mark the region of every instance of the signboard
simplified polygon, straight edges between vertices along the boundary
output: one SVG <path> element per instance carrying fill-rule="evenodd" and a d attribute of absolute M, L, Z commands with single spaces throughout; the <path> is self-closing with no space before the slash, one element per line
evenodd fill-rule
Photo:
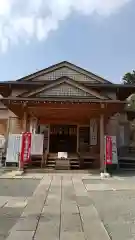
<path fill-rule="evenodd" d="M 22 135 L 20 134 L 9 134 L 7 146 L 7 152 L 6 159 L 6 163 L 18 163 L 18 156 L 20 152 L 21 148 L 21 143 Z"/>
<path fill-rule="evenodd" d="M 0 148 L 4 148 L 5 146 L 5 137 L 2 135 L 0 135 Z"/>
<path fill-rule="evenodd" d="M 28 163 L 30 161 L 31 145 L 31 133 L 23 133 L 22 136 L 21 151 L 20 157 L 21 164 Z"/>
<path fill-rule="evenodd" d="M 44 136 L 44 150 L 48 149 L 49 145 L 49 125 L 40 125 L 40 134 L 43 134 Z"/>
<path fill-rule="evenodd" d="M 58 152 L 58 159 L 67 159 L 68 155 L 67 152 Z"/>
<path fill-rule="evenodd" d="M 106 166 L 108 164 L 117 164 L 118 162 L 117 150 L 116 141 L 116 136 L 105 136 L 105 162 Z"/>
<path fill-rule="evenodd" d="M 31 143 L 31 155 L 42 155 L 43 153 L 43 149 L 44 135 L 42 134 L 32 134 Z"/>
<path fill-rule="evenodd" d="M 118 160 L 117 149 L 116 136 L 111 136 L 112 142 L 112 163 L 114 164 L 118 164 Z"/>
<path fill-rule="evenodd" d="M 91 119 L 90 122 L 90 145 L 93 146 L 97 145 L 97 123 L 96 119 Z"/>

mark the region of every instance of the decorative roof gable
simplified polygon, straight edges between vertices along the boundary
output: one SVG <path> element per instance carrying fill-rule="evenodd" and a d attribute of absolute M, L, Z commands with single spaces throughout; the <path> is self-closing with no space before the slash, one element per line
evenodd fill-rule
<path fill-rule="evenodd" d="M 81 97 L 85 98 L 98 99 L 107 99 L 95 91 L 91 90 L 90 90 L 82 85 L 77 83 L 74 81 L 67 78 L 63 78 L 63 79 L 58 80 L 50 84 L 25 95 L 25 97 L 30 97 L 35 96 L 43 98 L 46 97 L 68 97 L 66 98 L 72 97 L 77 98 L 75 97 L 81 98 Z"/>
<path fill-rule="evenodd" d="M 40 97 L 44 97 L 47 96 L 52 97 L 56 96 L 67 97 L 71 97 L 69 96 L 74 97 L 72 96 L 77 97 L 87 97 L 91 95 L 87 92 L 83 91 L 83 90 L 72 85 L 66 82 L 62 82 L 64 83 L 61 83 L 50 89 L 46 90 L 45 90 L 37 95 Z"/>
<path fill-rule="evenodd" d="M 85 82 L 101 84 L 108 84 L 106 83 L 112 84 L 112 83 L 90 72 L 71 63 L 67 62 L 62 62 L 42 70 L 32 74 L 17 81 L 25 81 L 23 80 L 30 81 L 51 81 L 56 80 L 61 77 L 66 76 L 64 77 L 68 77 L 78 82 Z"/>

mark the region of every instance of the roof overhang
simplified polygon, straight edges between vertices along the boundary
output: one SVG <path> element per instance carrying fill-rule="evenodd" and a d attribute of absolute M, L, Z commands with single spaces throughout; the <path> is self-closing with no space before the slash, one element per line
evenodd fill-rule
<path fill-rule="evenodd" d="M 0 88 L 5 87 L 5 88 L 14 87 L 19 87 L 17 88 L 24 86 L 31 87 L 35 86 L 35 87 L 47 85 L 51 82 L 48 80 L 44 80 L 44 82 L 42 81 L 32 81 L 34 82 L 30 81 L 8 81 L 0 82 Z M 91 88 L 95 88 L 100 89 L 98 88 L 107 89 L 114 89 L 133 90 L 134 93 L 135 91 L 135 84 L 131 85 L 132 84 L 107 84 L 97 83 L 95 84 L 91 83 L 93 84 L 86 82 L 88 81 L 81 81 L 79 82 L 85 85 L 90 87 Z M 53 83 L 56 80 L 52 80 Z M 64 76 L 61 78 L 66 77 L 68 76 Z"/>
<path fill-rule="evenodd" d="M 123 110 L 126 102 L 125 101 L 113 100 L 102 100 L 94 99 L 96 100 L 84 99 L 75 99 L 68 98 L 64 99 L 60 98 L 52 98 L 48 99 L 44 98 L 17 98 L 13 97 L 11 98 L 2 98 L 1 101 L 4 105 L 8 107 L 13 113 L 21 118 L 23 117 L 25 111 L 30 115 L 35 115 L 38 117 L 42 116 L 42 115 L 48 118 L 53 116 L 53 112 L 55 111 L 55 117 L 62 118 L 66 118 L 68 114 L 69 115 L 71 114 L 75 119 L 80 118 L 87 117 L 85 118 L 90 118 L 90 116 L 98 116 L 102 113 L 104 113 L 106 117 Z"/>
<path fill-rule="evenodd" d="M 111 104 L 109 103 L 121 104 L 125 104 L 128 102 L 126 101 L 115 100 L 107 99 L 91 99 L 84 97 L 86 98 L 80 97 L 82 98 L 78 97 L 73 97 L 75 98 L 68 97 L 70 98 L 66 97 L 62 98 L 61 96 L 57 96 L 57 97 L 38 98 L 32 97 L 34 98 L 30 97 L 32 98 L 26 97 L 4 97 L 0 99 L 3 102 L 9 102 L 16 103 L 18 102 L 22 104 L 23 103 L 28 103 L 26 104 L 33 102 L 33 103 L 44 102 L 62 102 L 60 101 L 65 102 L 78 102 L 83 103 L 82 99 L 83 100 L 86 100 L 83 102 L 92 103 L 104 103 Z"/>

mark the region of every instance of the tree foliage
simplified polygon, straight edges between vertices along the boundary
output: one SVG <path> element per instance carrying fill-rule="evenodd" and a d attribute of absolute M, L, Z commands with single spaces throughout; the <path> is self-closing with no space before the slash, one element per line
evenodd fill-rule
<path fill-rule="evenodd" d="M 123 78 L 123 83 L 126 84 L 135 84 L 135 70 L 132 71 L 134 72 L 129 73 L 131 72 L 126 73 Z"/>

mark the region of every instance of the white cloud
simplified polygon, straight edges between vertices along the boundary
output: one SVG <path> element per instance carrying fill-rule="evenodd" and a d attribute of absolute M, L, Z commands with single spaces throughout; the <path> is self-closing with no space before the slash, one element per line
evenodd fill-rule
<path fill-rule="evenodd" d="M 5 52 L 8 49 L 9 45 L 17 43 L 21 39 L 26 42 L 27 42 L 33 38 L 35 38 L 40 41 L 47 38 L 50 31 L 57 30 L 59 26 L 59 21 L 63 20 L 70 16 L 73 11 L 79 12 L 79 14 L 85 15 L 89 15 L 93 13 L 98 14 L 102 16 L 108 16 L 113 13 L 121 9 L 124 5 L 128 3 L 133 0 L 0 0 L 0 49 Z"/>
<path fill-rule="evenodd" d="M 9 14 L 10 13 L 10 9 L 12 5 L 12 1 L 9 5 L 9 1 L 7 0 L 1 0 L 0 3 L 0 15 L 4 16 Z"/>

